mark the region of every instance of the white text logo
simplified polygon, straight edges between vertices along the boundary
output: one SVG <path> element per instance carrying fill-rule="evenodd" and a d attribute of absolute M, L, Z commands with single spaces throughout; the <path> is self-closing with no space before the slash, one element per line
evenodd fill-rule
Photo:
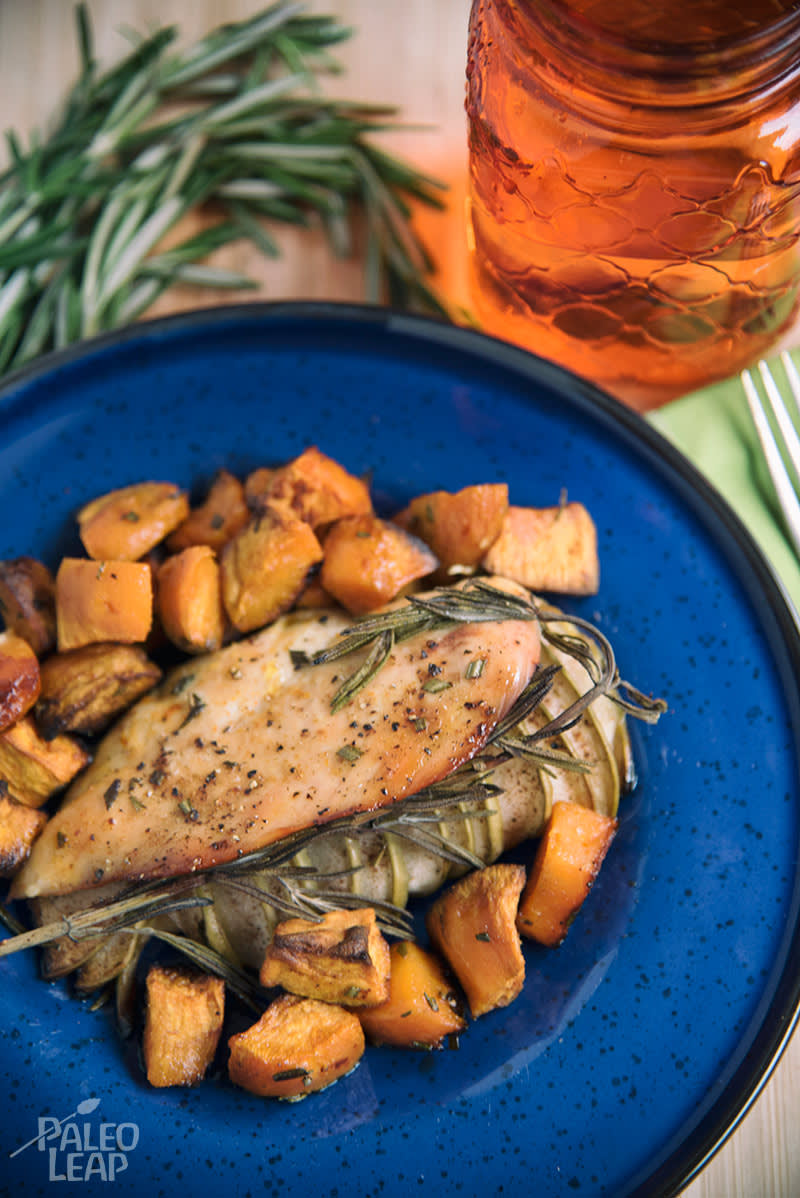
<path fill-rule="evenodd" d="M 128 1155 L 136 1149 L 139 1141 L 139 1127 L 133 1122 L 112 1123 L 108 1122 L 91 1123 L 86 1117 L 94 1112 L 100 1103 L 100 1099 L 90 1098 L 79 1103 L 75 1111 L 61 1119 L 50 1116 L 39 1116 L 37 1135 L 10 1154 L 12 1158 L 35 1146 L 39 1152 L 47 1154 L 48 1180 L 58 1182 L 106 1181 L 113 1182 L 128 1166 Z"/>

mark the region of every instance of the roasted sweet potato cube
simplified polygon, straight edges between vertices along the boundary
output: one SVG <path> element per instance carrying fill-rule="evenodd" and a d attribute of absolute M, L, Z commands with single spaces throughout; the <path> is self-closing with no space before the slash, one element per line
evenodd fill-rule
<path fill-rule="evenodd" d="M 154 1087 L 184 1086 L 193 1085 L 203 1079 L 214 1057 L 221 1033 L 224 1015 L 224 983 L 221 978 L 181 969 L 152 966 L 148 972 L 146 984 L 146 1012 L 143 1039 L 143 1053 L 147 1078 Z"/>
<path fill-rule="evenodd" d="M 219 565 L 215 553 L 209 546 L 197 544 L 169 557 L 159 566 L 156 576 L 156 601 L 157 613 L 166 636 L 178 647 L 188 653 L 201 653 L 219 648 L 223 641 L 226 623 L 222 597 Z"/>
<path fill-rule="evenodd" d="M 143 482 L 112 491 L 86 504 L 78 513 L 79 532 L 84 547 L 91 558 L 98 560 L 135 561 L 143 557 L 181 523 L 189 514 L 188 496 L 173 484 L 166 482 Z"/>
<path fill-rule="evenodd" d="M 7 878 L 12 876 L 28 857 L 33 843 L 48 820 L 45 813 L 15 801 L 7 794 L 7 788 L 0 787 L 0 876 Z"/>
<path fill-rule="evenodd" d="M 390 948 L 390 981 L 388 998 L 377 1006 L 360 1008 L 358 1014 L 367 1038 L 375 1043 L 406 1047 L 440 1047 L 446 1038 L 462 1031 L 467 1024 L 459 1009 L 460 1001 L 439 958 L 416 943 L 409 941 L 396 941 Z"/>
<path fill-rule="evenodd" d="M 506 484 L 479 484 L 464 488 L 454 493 L 439 491 L 415 497 L 405 509 L 393 517 L 394 522 L 421 539 L 430 546 L 444 571 L 453 573 L 468 572 L 476 567 L 499 535 L 508 506 L 508 488 Z"/>
<path fill-rule="evenodd" d="M 409 584 L 432 573 L 439 563 L 425 543 L 396 525 L 372 515 L 346 517 L 333 524 L 324 539 L 324 556 L 320 579 L 324 589 L 352 614 L 362 614 L 379 608 L 401 593 Z"/>
<path fill-rule="evenodd" d="M 318 922 L 300 918 L 286 920 L 277 925 L 260 970 L 260 983 L 267 988 L 279 985 L 291 993 L 353 1007 L 381 1003 L 389 996 L 390 948 L 377 925 L 374 908 L 330 911 Z"/>
<path fill-rule="evenodd" d="M 56 577 L 56 602 L 58 649 L 64 651 L 97 642 L 137 643 L 145 641 L 151 628 L 153 611 L 152 578 L 149 563 L 114 560 L 100 562 L 76 558 L 63 558 Z"/>
<path fill-rule="evenodd" d="M 250 515 L 242 482 L 231 473 L 223 469 L 217 473 L 203 502 L 191 508 L 189 515 L 167 538 L 167 547 L 172 552 L 179 552 L 195 545 L 206 545 L 217 552 L 248 522 Z"/>
<path fill-rule="evenodd" d="M 290 607 L 305 585 L 311 571 L 322 560 L 322 549 L 310 525 L 288 511 L 267 507 L 251 520 L 223 549 L 220 562 L 223 604 L 231 623 L 241 632 L 249 632 L 270 623 Z"/>
<path fill-rule="evenodd" d="M 469 874 L 458 880 L 435 900 L 428 912 L 426 925 L 433 944 L 447 961 L 464 989 L 472 1015 L 477 1017 L 499 1007 L 506 1006 L 516 998 L 524 984 L 525 968 L 516 920 L 519 897 L 525 882 L 525 868 L 514 864 L 495 864 Z"/>
<path fill-rule="evenodd" d="M 37 727 L 44 738 L 49 740 L 63 733 L 93 736 L 104 730 L 113 719 L 154 686 L 161 679 L 161 671 L 140 646 L 111 643 L 98 643 L 51 655 L 41 666 L 41 692 L 34 711 Z"/>
<path fill-rule="evenodd" d="M 248 1029 L 229 1038 L 229 1078 L 237 1085 L 257 1095 L 295 1099 L 324 1088 L 351 1071 L 362 1057 L 365 1046 L 364 1034 L 359 1020 L 354 1013 L 334 1004 L 287 994 L 273 1001 L 258 1021 Z"/>
<path fill-rule="evenodd" d="M 266 505 L 288 508 L 296 516 L 316 528 L 350 515 L 369 514 L 373 509 L 368 487 L 364 481 L 351 474 L 341 465 L 314 447 L 309 447 L 295 459 L 271 472 L 264 471 L 251 475 L 246 482 L 248 500 L 255 511 Z"/>
<path fill-rule="evenodd" d="M 571 502 L 548 508 L 508 507 L 499 536 L 484 556 L 483 565 L 488 572 L 515 580 L 532 590 L 565 594 L 588 595 L 596 593 L 599 585 L 599 569 L 596 528 L 586 508 L 581 503 Z"/>
<path fill-rule="evenodd" d="M 37 729 L 32 715 L 28 714 L 0 735 L 0 778 L 6 781 L 10 795 L 30 807 L 41 807 L 50 796 L 62 789 L 89 763 L 90 755 L 78 741 L 66 735 L 58 736 L 49 741 L 43 739 Z"/>
<path fill-rule="evenodd" d="M 56 639 L 55 598 L 55 584 L 50 570 L 41 562 L 31 557 L 22 556 L 15 559 L 0 561 L 0 614 L 8 630 L 21 637 L 29 643 L 38 657 L 42 657 L 54 647 Z"/>
<path fill-rule="evenodd" d="M 554 804 L 546 829 L 538 844 L 535 858 L 519 906 L 516 924 L 523 935 L 550 947 L 556 947 L 563 940 L 571 923 L 587 896 L 616 833 L 617 821 L 612 817 L 577 804 L 559 801 Z"/>
<path fill-rule="evenodd" d="M 29 642 L 9 631 L 2 631 L 0 635 L 0 732 L 8 728 L 30 710 L 37 700 L 40 690 L 40 668 L 38 659 Z"/>

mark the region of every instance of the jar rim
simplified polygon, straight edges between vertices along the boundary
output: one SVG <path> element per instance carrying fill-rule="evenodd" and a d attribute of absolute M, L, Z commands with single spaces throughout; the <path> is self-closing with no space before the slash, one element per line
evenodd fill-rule
<path fill-rule="evenodd" d="M 626 53 L 652 56 L 661 60 L 680 62 L 685 65 L 703 65 L 706 60 L 711 60 L 719 67 L 721 59 L 746 57 L 757 51 L 777 47 L 788 37 L 793 39 L 800 38 L 800 0 L 796 0 L 782 14 L 751 29 L 744 29 L 739 32 L 715 35 L 689 35 L 684 39 L 670 39 L 666 37 L 637 37 L 628 30 L 617 32 L 610 26 L 588 16 L 578 8 L 573 0 L 523 0 L 523 8 L 527 10 L 536 9 L 558 24 L 568 25 L 573 33 L 592 42 L 618 48 Z"/>
<path fill-rule="evenodd" d="M 521 19 L 547 41 L 553 52 L 553 64 L 560 58 L 579 61 L 589 74 L 603 73 L 603 88 L 611 98 L 635 97 L 648 107 L 703 106 L 774 90 L 800 80 L 800 0 L 794 0 L 787 12 L 757 28 L 726 36 L 671 41 L 633 37 L 629 32 L 616 32 L 585 15 L 571 0 L 510 0 Z"/>

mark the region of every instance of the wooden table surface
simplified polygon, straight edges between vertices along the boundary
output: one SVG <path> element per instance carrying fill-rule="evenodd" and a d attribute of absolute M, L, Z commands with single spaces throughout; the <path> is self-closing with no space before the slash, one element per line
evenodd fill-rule
<path fill-rule="evenodd" d="M 442 284 L 456 297 L 465 296 L 461 219 L 465 143 L 463 101 L 468 0 L 336 0 L 335 4 L 310 1 L 308 10 L 334 14 L 357 32 L 337 53 L 347 71 L 326 85 L 331 94 L 398 105 L 406 122 L 420 127 L 394 136 L 391 147 L 453 183 L 452 213 L 434 228 L 442 259 Z M 751 1110 L 705 1169 L 684 1191 L 684 1198 L 796 1198 L 800 1193 L 800 1142 L 794 1122 L 800 1112 L 800 1037 L 794 1038 Z M 0 86 L 2 126 L 24 134 L 34 128 L 43 128 L 76 71 L 78 62 L 72 4 L 65 0 L 0 0 Z M 258 278 L 264 298 L 362 299 L 360 264 L 332 261 L 322 239 L 287 232 L 281 236 L 282 257 L 265 262 L 239 247 L 227 251 L 225 262 Z M 252 0 L 88 0 L 99 60 L 109 63 L 126 46 L 120 31 L 126 26 L 142 31 L 159 24 L 176 23 L 187 40 L 195 38 L 221 22 L 247 17 L 264 6 Z M 159 312 L 220 301 L 216 294 L 192 293 L 160 301 Z"/>

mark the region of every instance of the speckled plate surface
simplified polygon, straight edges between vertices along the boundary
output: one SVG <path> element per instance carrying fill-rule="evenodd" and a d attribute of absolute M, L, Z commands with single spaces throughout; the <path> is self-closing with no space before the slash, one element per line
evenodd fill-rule
<path fill-rule="evenodd" d="M 52 562 L 75 545 L 72 516 L 82 501 L 126 482 L 155 477 L 201 487 L 222 464 L 241 472 L 316 444 L 357 472 L 372 471 L 378 505 L 389 512 L 422 490 L 507 479 L 514 503 L 553 504 L 563 488 L 590 507 L 598 526 L 603 579 L 598 597 L 573 605 L 610 635 L 627 679 L 669 698 L 670 710 L 657 727 L 635 729 L 641 784 L 621 809 L 621 830 L 588 902 L 558 951 L 526 947 L 527 982 L 518 1002 L 471 1025 L 458 1050 L 426 1055 L 371 1048 L 354 1074 L 296 1106 L 254 1099 L 218 1077 L 191 1091 L 147 1089 L 132 1049 L 119 1042 L 110 1015 L 69 998 L 66 985 L 41 983 L 32 953 L 0 962 L 0 1069 L 5 1099 L 0 1129 L 1 1187 L 16 1195 L 61 1192 L 148 1195 L 200 1192 L 379 1196 L 519 1193 L 630 1196 L 674 1193 L 685 1184 L 755 1096 L 794 1023 L 798 1000 L 798 636 L 791 614 L 757 551 L 713 490 L 639 418 L 552 366 L 478 334 L 372 310 L 312 305 L 237 308 L 158 322 L 64 355 L 9 382 L 0 394 L 0 557 L 31 553 Z"/>

